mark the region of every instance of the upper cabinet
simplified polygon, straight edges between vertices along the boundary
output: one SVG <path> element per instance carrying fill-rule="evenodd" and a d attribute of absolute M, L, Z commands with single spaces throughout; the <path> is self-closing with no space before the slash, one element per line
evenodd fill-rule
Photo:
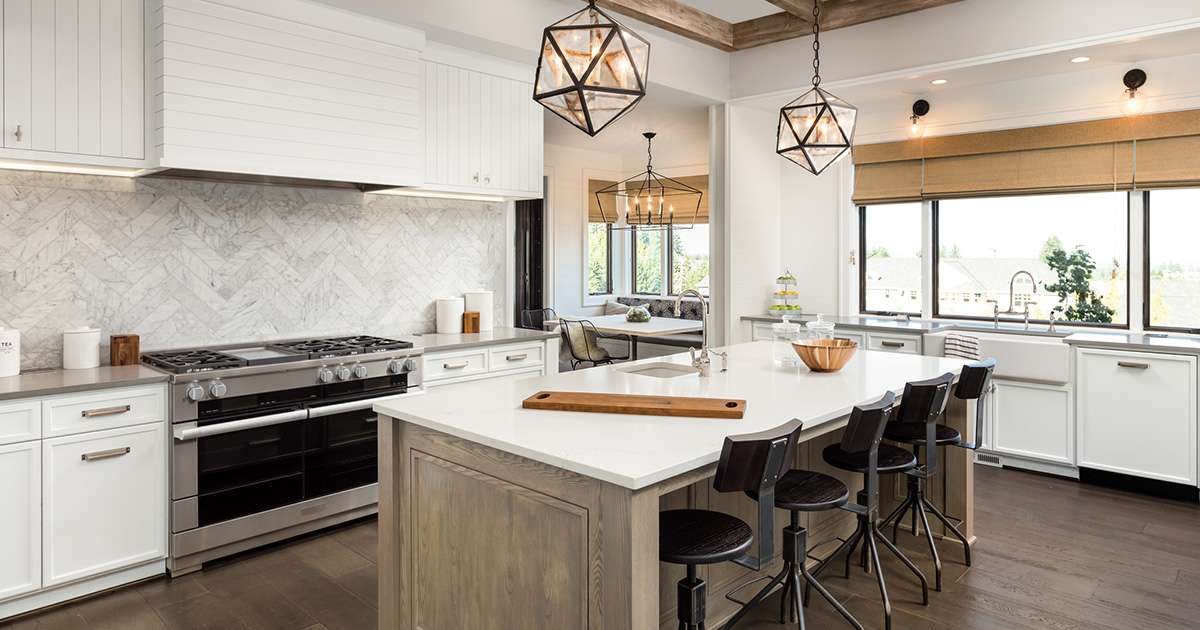
<path fill-rule="evenodd" d="M 543 117 L 541 107 L 531 99 L 533 68 L 431 44 L 424 57 L 426 131 L 425 140 L 425 189 L 441 191 L 538 198 L 542 196 Z"/>
<path fill-rule="evenodd" d="M 341 181 L 384 186 L 414 186 L 423 183 L 423 71 L 418 53 L 424 46 L 424 36 L 420 31 L 302 0 L 154 0 L 157 7 L 151 18 L 152 71 L 158 167 Z"/>
<path fill-rule="evenodd" d="M 3 142 L 0 152 L 5 158 L 135 167 L 146 165 L 144 46 L 144 9 L 142 0 L 3 0 Z"/>

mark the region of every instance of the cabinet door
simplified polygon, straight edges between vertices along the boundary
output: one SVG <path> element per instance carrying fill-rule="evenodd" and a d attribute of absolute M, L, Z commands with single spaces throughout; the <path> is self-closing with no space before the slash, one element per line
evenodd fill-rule
<path fill-rule="evenodd" d="M 41 443 L 36 441 L 0 446 L 0 559 L 0 600 L 38 589 L 41 584 Z"/>
<path fill-rule="evenodd" d="M 166 553 L 166 488 L 165 431 L 163 422 L 49 439 L 43 441 L 43 561 L 45 586 L 55 585 L 161 558 Z"/>
<path fill-rule="evenodd" d="M 1196 483 L 1196 357 L 1145 353 L 1131 353 L 1080 348 L 1077 352 L 1077 401 L 1079 436 L 1079 466 L 1191 485 Z"/>
<path fill-rule="evenodd" d="M 1073 465 L 1074 443 L 1071 394 L 1066 387 L 994 380 L 992 428 L 993 450 L 1021 457 Z"/>

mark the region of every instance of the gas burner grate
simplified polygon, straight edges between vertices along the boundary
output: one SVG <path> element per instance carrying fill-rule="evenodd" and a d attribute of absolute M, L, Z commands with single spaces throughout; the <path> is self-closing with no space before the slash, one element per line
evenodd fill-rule
<path fill-rule="evenodd" d="M 306 355 L 311 359 L 317 359 L 358 354 L 359 350 L 355 347 L 340 343 L 332 339 L 315 339 L 311 340 L 303 340 L 268 345 L 269 348 Z"/>
<path fill-rule="evenodd" d="M 223 353 L 209 350 L 198 349 L 194 350 L 147 353 L 142 354 L 142 360 L 147 363 L 175 373 L 185 373 L 200 372 L 237 367 L 248 365 L 246 361 Z"/>
<path fill-rule="evenodd" d="M 414 343 L 403 341 L 372 336 L 362 335 L 364 336 L 357 336 L 331 339 L 330 341 L 357 348 L 363 353 L 370 353 L 412 348 Z"/>

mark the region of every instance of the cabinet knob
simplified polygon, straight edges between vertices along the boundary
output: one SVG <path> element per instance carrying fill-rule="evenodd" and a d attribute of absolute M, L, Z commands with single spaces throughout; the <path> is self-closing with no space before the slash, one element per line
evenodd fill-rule
<path fill-rule="evenodd" d="M 473 181 L 477 183 L 479 182 L 480 178 L 480 177 L 479 173 L 475 173 L 473 176 Z"/>
<path fill-rule="evenodd" d="M 14 134 L 16 140 L 19 142 L 21 141 L 23 134 L 22 127 L 19 123 L 16 127 Z"/>
<path fill-rule="evenodd" d="M 486 184 L 490 184 L 490 176 L 488 176 L 484 178 L 484 183 Z"/>

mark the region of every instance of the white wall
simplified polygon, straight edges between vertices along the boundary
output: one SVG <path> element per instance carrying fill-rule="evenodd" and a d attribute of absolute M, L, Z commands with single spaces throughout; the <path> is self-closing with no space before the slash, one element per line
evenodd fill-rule
<path fill-rule="evenodd" d="M 778 239 L 780 243 L 780 258 L 779 273 L 788 268 L 798 280 L 799 303 L 805 313 L 819 313 L 832 314 L 839 312 L 839 261 L 843 259 L 839 248 L 844 239 L 837 209 L 847 210 L 850 201 L 843 193 L 852 174 L 852 164 L 846 158 L 817 177 L 780 157 L 776 166 L 780 172 L 780 219 Z"/>

